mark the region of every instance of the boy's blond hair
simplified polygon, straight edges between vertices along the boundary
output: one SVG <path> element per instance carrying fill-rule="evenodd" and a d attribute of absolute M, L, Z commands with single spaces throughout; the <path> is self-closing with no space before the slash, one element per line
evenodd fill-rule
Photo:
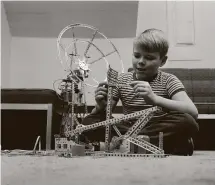
<path fill-rule="evenodd" d="M 154 29 L 148 29 L 143 32 L 138 36 L 134 39 L 134 45 L 141 47 L 141 49 L 142 49 L 147 52 L 159 52 L 160 54 L 160 58 L 162 58 L 167 55 L 168 50 L 169 46 L 169 44 L 165 36 L 163 31 L 156 29 L 152 28 Z"/>

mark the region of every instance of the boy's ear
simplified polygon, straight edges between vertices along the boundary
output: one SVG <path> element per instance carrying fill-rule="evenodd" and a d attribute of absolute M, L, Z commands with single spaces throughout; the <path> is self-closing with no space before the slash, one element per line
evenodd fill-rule
<path fill-rule="evenodd" d="M 161 61 L 161 63 L 160 67 L 162 67 L 166 62 L 168 58 L 167 56 L 164 56 Z"/>

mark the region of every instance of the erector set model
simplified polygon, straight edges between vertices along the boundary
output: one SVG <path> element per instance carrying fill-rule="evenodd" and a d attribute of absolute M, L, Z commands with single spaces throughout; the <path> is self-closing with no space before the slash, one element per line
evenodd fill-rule
<path fill-rule="evenodd" d="M 93 27 L 85 24 L 72 24 L 64 28 L 59 35 L 57 41 L 58 55 L 61 63 L 65 71 L 68 73 L 66 79 L 61 79 L 56 91 L 68 106 L 67 111 L 63 115 L 60 131 L 59 135 L 55 135 L 55 152 L 60 155 L 66 157 L 90 155 L 95 156 L 110 156 L 133 157 L 165 157 L 163 146 L 163 133 L 160 133 L 159 138 L 159 147 L 152 144 L 142 136 L 137 134 L 142 130 L 149 120 L 153 117 L 154 113 L 162 109 L 158 107 L 152 107 L 130 114 L 115 118 L 112 118 L 112 100 L 113 88 L 118 85 L 117 81 L 118 77 L 118 71 L 113 69 L 107 61 L 106 57 L 115 54 L 119 57 L 122 71 L 124 71 L 122 62 L 118 51 L 111 41 L 103 34 Z M 85 86 L 95 87 L 96 86 L 86 81 L 90 78 L 98 85 L 98 81 L 93 77 L 91 66 L 102 60 L 105 61 L 106 70 L 106 79 L 108 86 L 107 104 L 106 113 L 106 120 L 89 125 L 82 125 L 79 120 L 84 117 L 77 111 L 80 106 L 84 107 L 85 112 L 87 115 L 86 92 Z M 99 128 L 100 127 L 105 127 L 105 142 L 101 143 L 99 151 L 95 151 L 95 147 L 87 143 L 88 147 L 86 150 L 86 144 L 80 142 L 79 137 L 83 132 Z M 94 41 L 95 41 L 96 37 L 101 39 L 101 38 L 109 44 L 113 50 L 106 54 L 104 54 L 102 50 L 98 48 Z M 123 124 L 123 121 L 127 121 L 134 118 L 138 118 L 137 120 L 128 130 L 124 135 L 121 134 L 116 125 Z M 79 39 L 75 33 L 76 28 L 80 34 L 82 28 L 86 30 L 87 29 L 93 31 L 90 40 Z M 72 38 L 70 44 L 63 44 L 63 35 L 67 32 L 72 33 Z M 92 59 L 93 57 L 89 55 L 91 46 L 99 54 L 97 59 Z M 111 138 L 111 133 L 112 127 L 119 136 Z M 81 42 L 82 48 L 77 48 Z M 80 54 L 81 51 L 84 54 Z M 136 147 L 138 151 L 134 149 Z"/>

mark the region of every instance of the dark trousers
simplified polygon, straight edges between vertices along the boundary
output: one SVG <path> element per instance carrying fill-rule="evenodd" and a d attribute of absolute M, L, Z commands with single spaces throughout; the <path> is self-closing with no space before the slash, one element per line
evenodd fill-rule
<path fill-rule="evenodd" d="M 192 137 L 198 132 L 199 128 L 198 124 L 194 118 L 188 114 L 174 111 L 172 111 L 165 115 L 160 117 L 153 117 L 146 125 L 139 134 L 140 135 L 148 135 L 150 138 L 150 142 L 153 144 L 158 146 L 159 140 L 159 133 L 163 131 L 163 134 L 164 150 L 169 152 L 170 151 L 174 148 L 180 145 L 186 140 L 186 141 L 190 138 Z M 94 130 L 86 131 L 88 132 L 82 133 L 91 141 L 104 141 L 105 139 L 105 127 L 101 127 Z M 105 120 L 105 115 L 93 114 L 91 114 L 84 118 L 82 124 L 87 125 L 88 125 L 99 122 Z M 133 126 L 132 125 L 128 123 L 124 123 L 117 125 L 117 126 L 119 130 L 120 130 L 121 134 L 125 134 L 129 127 Z M 116 136 L 118 136 L 114 130 L 111 133 L 111 137 Z"/>

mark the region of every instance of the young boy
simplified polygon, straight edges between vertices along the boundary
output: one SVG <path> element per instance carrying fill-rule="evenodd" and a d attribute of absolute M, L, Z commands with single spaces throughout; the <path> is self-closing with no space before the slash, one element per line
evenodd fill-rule
<path fill-rule="evenodd" d="M 184 87 L 180 80 L 175 76 L 171 74 L 163 72 L 158 69 L 166 63 L 169 44 L 161 30 L 153 29 L 149 29 L 141 33 L 138 37 L 134 39 L 132 60 L 133 68 L 132 72 L 123 73 L 119 75 L 118 82 L 120 84 L 127 84 L 125 85 L 114 88 L 113 95 L 113 110 L 119 100 L 121 100 L 124 114 L 128 114 L 148 108 L 150 105 L 162 107 L 162 111 L 156 114 L 147 124 L 143 129 L 140 134 L 149 136 L 152 144 L 158 145 L 159 132 L 163 132 L 164 148 L 165 153 L 180 155 L 193 155 L 193 145 L 192 138 L 199 128 L 195 120 L 198 118 L 198 112 L 194 104 L 188 96 Z M 92 124 L 101 121 L 105 120 L 105 113 L 107 101 L 107 83 L 100 83 L 95 92 L 96 105 L 92 112 L 83 121 L 84 125 Z M 105 135 L 105 128 L 101 128 L 83 133 L 92 141 L 104 141 Z M 130 121 L 117 126 L 123 135 L 136 120 L 136 118 Z"/>

